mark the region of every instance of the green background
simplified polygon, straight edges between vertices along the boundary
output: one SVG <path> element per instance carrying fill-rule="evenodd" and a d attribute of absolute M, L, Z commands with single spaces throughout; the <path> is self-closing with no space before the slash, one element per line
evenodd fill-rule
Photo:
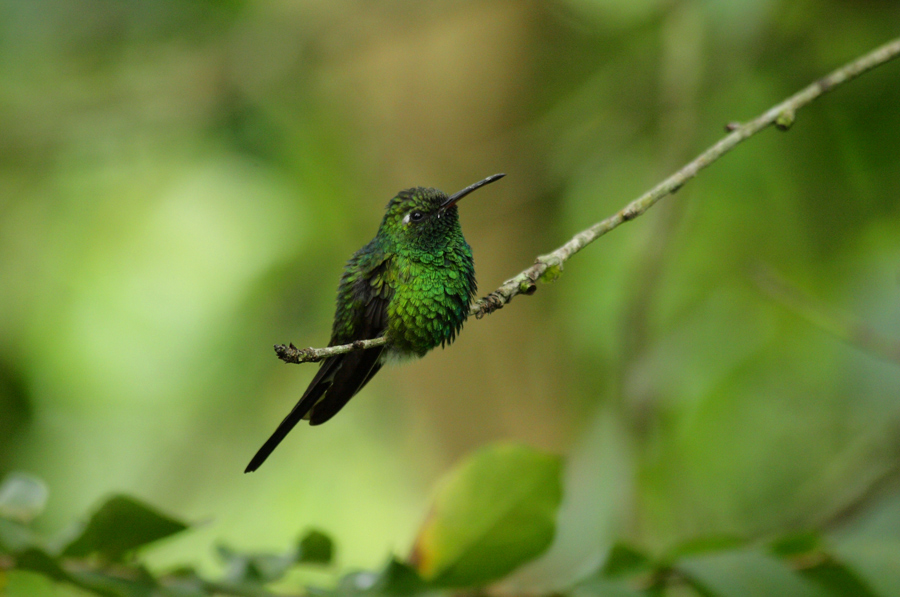
<path fill-rule="evenodd" d="M 344 261 L 374 235 L 386 201 L 401 188 L 421 184 L 452 192 L 497 171 L 508 177 L 461 203 L 461 222 L 474 254 L 482 294 L 655 184 L 721 136 L 725 123 L 749 119 L 841 64 L 896 36 L 900 5 L 892 0 L 845 2 L 823 0 L 470 2 L 4 1 L 0 1 L 0 472 L 22 470 L 46 479 L 52 495 L 39 527 L 52 533 L 113 491 L 130 494 L 204 526 L 152 552 L 153 566 L 190 562 L 211 568 L 215 540 L 251 549 L 287 547 L 307 527 L 325 528 L 338 543 L 338 570 L 378 566 L 390 551 L 407 554 L 438 479 L 468 452 L 496 440 L 515 440 L 565 456 L 564 503 L 554 548 L 516 582 L 546 587 L 593 568 L 616 537 L 655 553 L 702 534 L 759 537 L 792 529 L 823 528 L 844 540 L 900 544 L 900 496 L 895 481 L 900 445 L 900 365 L 841 342 L 808 321 L 807 305 L 788 307 L 765 291 L 759 272 L 772 272 L 805 294 L 895 340 L 900 339 L 900 71 L 894 62 L 838 89 L 800 112 L 791 132 L 764 131 L 712 166 L 673 197 L 573 258 L 559 281 L 468 327 L 453 346 L 403 368 L 387 368 L 335 419 L 321 428 L 298 427 L 258 473 L 242 475 L 244 465 L 305 389 L 316 365 L 285 366 L 271 352 L 275 342 L 318 347 L 328 342 L 335 290 Z"/>

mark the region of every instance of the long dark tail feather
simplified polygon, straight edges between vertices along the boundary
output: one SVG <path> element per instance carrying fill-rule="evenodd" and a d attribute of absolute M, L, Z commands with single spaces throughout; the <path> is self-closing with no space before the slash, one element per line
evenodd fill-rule
<path fill-rule="evenodd" d="M 324 362 L 299 401 L 279 425 L 275 431 L 256 453 L 244 471 L 246 473 L 256 471 L 286 436 L 309 411 L 331 386 L 334 376 L 341 366 L 345 355 L 339 355 Z"/>
<path fill-rule="evenodd" d="M 325 381 L 318 384 L 306 392 L 302 398 L 280 424 L 275 431 L 256 453 L 249 463 L 244 472 L 247 473 L 256 471 L 280 443 L 294 427 L 306 414 L 320 397 L 330 386 L 330 382 Z"/>
<path fill-rule="evenodd" d="M 379 347 L 332 357 L 324 362 L 302 397 L 269 438 L 257 452 L 245 469 L 245 474 L 257 470 L 294 427 L 309 413 L 310 425 L 322 424 L 335 415 L 374 375 L 380 368 L 379 358 L 384 348 Z"/>

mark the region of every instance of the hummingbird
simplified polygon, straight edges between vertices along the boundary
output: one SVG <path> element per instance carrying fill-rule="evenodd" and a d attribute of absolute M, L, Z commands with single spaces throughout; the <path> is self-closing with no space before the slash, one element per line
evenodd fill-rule
<path fill-rule="evenodd" d="M 390 200 L 376 236 L 347 261 L 338 287 L 336 311 L 329 346 L 348 344 L 358 340 L 386 337 L 385 345 L 326 358 L 301 398 L 248 464 L 245 473 L 256 470 L 300 420 L 307 419 L 312 426 L 325 423 L 344 407 L 351 398 L 365 386 L 387 361 L 420 358 L 435 347 L 452 343 L 464 324 L 476 291 L 476 284 L 472 252 L 463 235 L 459 221 L 457 202 L 472 192 L 505 176 L 501 173 L 490 176 L 450 196 L 437 189 L 418 187 L 403 190 Z"/>

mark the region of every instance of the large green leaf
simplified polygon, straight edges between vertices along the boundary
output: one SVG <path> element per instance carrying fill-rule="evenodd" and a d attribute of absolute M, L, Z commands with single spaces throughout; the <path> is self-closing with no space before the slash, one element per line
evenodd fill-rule
<path fill-rule="evenodd" d="M 826 597 L 820 588 L 809 583 L 779 560 L 760 552 L 749 550 L 723 552 L 687 559 L 678 563 L 676 567 L 691 583 L 705 594 L 720 597 Z"/>
<path fill-rule="evenodd" d="M 105 503 L 94 513 L 78 535 L 63 550 L 64 556 L 81 557 L 96 553 L 111 561 L 118 561 L 128 552 L 137 548 L 181 531 L 187 528 L 186 524 L 162 514 L 142 503 L 127 496 L 114 496 Z"/>
<path fill-rule="evenodd" d="M 561 496 L 561 460 L 556 456 L 543 453 L 526 446 L 503 444 L 479 450 L 449 475 L 443 484 L 435 500 L 430 514 L 420 529 L 411 558 L 412 564 L 425 579 L 441 585 L 458 586 L 480 585 L 501 577 L 539 554 L 551 544 L 555 530 L 555 519 Z"/>

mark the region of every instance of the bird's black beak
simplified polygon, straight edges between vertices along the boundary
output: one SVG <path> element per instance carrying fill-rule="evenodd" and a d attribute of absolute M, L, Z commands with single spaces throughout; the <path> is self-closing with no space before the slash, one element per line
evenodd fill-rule
<path fill-rule="evenodd" d="M 461 199 L 467 195 L 481 187 L 491 183 L 505 176 L 505 173 L 499 173 L 488 177 L 478 182 L 471 185 L 449 197 L 439 208 L 442 211 L 454 205 Z"/>

